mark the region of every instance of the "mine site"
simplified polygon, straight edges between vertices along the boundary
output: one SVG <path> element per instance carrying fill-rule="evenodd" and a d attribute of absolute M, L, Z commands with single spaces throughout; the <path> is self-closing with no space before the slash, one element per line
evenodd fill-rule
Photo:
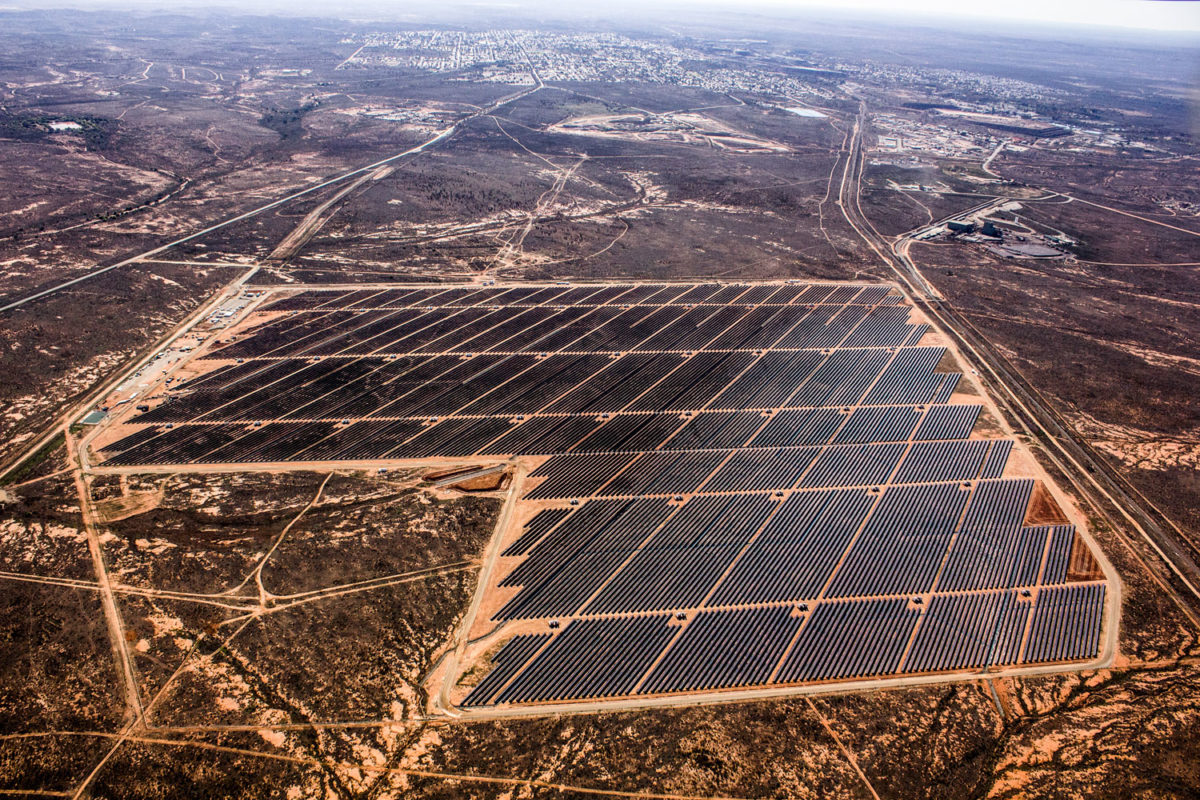
<path fill-rule="evenodd" d="M 1145 37 L 1008 17 L 993 31 L 973 17 L 858 17 L 824 9 L 643 8 L 627 19 L 535 5 L 419 7 L 402 20 L 379 9 L 135 9 L 107 2 L 90 9 L 0 8 L 0 172 L 9 180 L 0 229 L 0 580 L 5 586 L 0 691 L 0 795 L 35 798 L 830 798 L 1182 798 L 1200 792 L 1200 410 L 1197 406 L 1200 238 L 1194 88 L 1176 67 L 1200 53 L 1177 9 L 1144 10 Z"/>

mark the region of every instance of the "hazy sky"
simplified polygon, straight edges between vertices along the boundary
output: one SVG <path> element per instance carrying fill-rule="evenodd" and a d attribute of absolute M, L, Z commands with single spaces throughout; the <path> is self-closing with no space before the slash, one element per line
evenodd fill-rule
<path fill-rule="evenodd" d="M 924 16 L 980 17 L 1003 21 L 1100 25 L 1131 28 L 1181 31 L 1185 30 L 1200 31 L 1200 3 L 1196 0 L 994 0 L 988 3 L 972 0 L 839 0 L 833 3 L 829 0 L 677 0 L 682 5 L 692 4 L 728 8 L 743 5 L 748 8 L 781 10 L 820 7 L 877 11 L 893 15 L 915 13 Z"/>
<path fill-rule="evenodd" d="M 1020 23 L 1110 27 L 1131 30 L 1157 30 L 1191 34 L 1200 32 L 1200 0 L 975 0 L 576 0 L 564 3 L 560 0 L 340 0 L 331 4 L 326 0 L 0 0 L 0 10 L 14 8 L 81 7 L 107 6 L 162 10 L 205 7 L 234 8 L 252 13 L 259 11 L 369 19 L 419 18 L 431 10 L 446 14 L 463 13 L 473 7 L 493 12 L 512 11 L 564 17 L 601 17 L 617 20 L 645 15 L 678 14 L 683 22 L 689 9 L 786 17 L 791 13 L 805 14 L 824 9 L 920 21 L 991 20 L 1000 25 Z"/>

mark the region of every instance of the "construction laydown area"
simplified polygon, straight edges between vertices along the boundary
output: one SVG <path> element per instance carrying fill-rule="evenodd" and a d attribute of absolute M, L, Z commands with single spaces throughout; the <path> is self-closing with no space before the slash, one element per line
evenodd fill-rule
<path fill-rule="evenodd" d="M 1104 612 L 1113 591 L 1088 543 L 1055 500 L 1043 474 L 1010 438 L 981 438 L 981 392 L 961 375 L 935 333 L 890 285 L 773 283 L 486 285 L 276 290 L 243 321 L 200 350 L 171 386 L 94 442 L 106 468 L 290 462 L 424 463 L 441 467 L 511 467 L 517 505 L 484 572 L 482 600 L 466 620 L 470 646 L 449 695 L 462 709 L 1014 668 L 1095 660 L 1115 614 Z"/>

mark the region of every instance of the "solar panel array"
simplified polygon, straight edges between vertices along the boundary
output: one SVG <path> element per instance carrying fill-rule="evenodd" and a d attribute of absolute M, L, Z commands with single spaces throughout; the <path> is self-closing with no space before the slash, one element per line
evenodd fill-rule
<path fill-rule="evenodd" d="M 549 701 L 732 688 L 1094 658 L 1098 651 L 1106 586 L 1102 581 L 1070 581 L 1071 548 L 1082 546 L 1072 526 L 1024 525 L 1034 482 L 1003 477 L 1012 441 L 970 439 L 981 406 L 950 401 L 961 376 L 939 369 L 945 349 L 921 344 L 927 330 L 885 285 L 671 283 L 316 290 L 289 295 L 260 311 L 256 327 L 209 356 L 213 368 L 173 390 L 173 399 L 134 419 L 137 430 L 103 450 L 110 465 L 546 456 L 529 478 L 523 501 L 541 507 L 502 555 L 498 621 L 546 627 L 514 638 L 493 656 L 493 668 L 464 701 L 466 705 Z"/>

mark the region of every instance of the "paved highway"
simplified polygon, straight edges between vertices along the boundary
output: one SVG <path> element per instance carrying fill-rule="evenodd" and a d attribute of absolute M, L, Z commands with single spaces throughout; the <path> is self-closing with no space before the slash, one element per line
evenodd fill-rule
<path fill-rule="evenodd" d="M 876 254 L 896 273 L 918 307 L 953 338 L 956 348 L 981 375 L 988 377 L 1012 416 L 1030 437 L 1043 444 L 1046 453 L 1086 499 L 1117 531 L 1130 527 L 1151 547 L 1168 569 L 1167 583 L 1184 613 L 1200 627 L 1196 610 L 1200 601 L 1200 554 L 1173 522 L 1141 497 L 1140 493 L 1083 441 L 1032 386 L 1000 357 L 982 335 L 930 284 L 908 254 L 911 238 L 908 233 L 890 241 L 876 231 L 861 209 L 859 201 L 863 157 L 861 143 L 862 131 L 868 117 L 865 102 L 853 128 L 851 154 L 844 172 L 838 203 L 851 227 Z M 1103 563 L 1116 590 L 1112 594 L 1113 608 L 1119 603 L 1120 583 L 1110 565 Z M 1116 625 L 1109 625 L 1109 646 L 1115 646 Z M 1153 578 L 1163 583 L 1151 566 L 1143 560 Z M 1046 190 L 1044 200 L 1058 194 Z"/>

